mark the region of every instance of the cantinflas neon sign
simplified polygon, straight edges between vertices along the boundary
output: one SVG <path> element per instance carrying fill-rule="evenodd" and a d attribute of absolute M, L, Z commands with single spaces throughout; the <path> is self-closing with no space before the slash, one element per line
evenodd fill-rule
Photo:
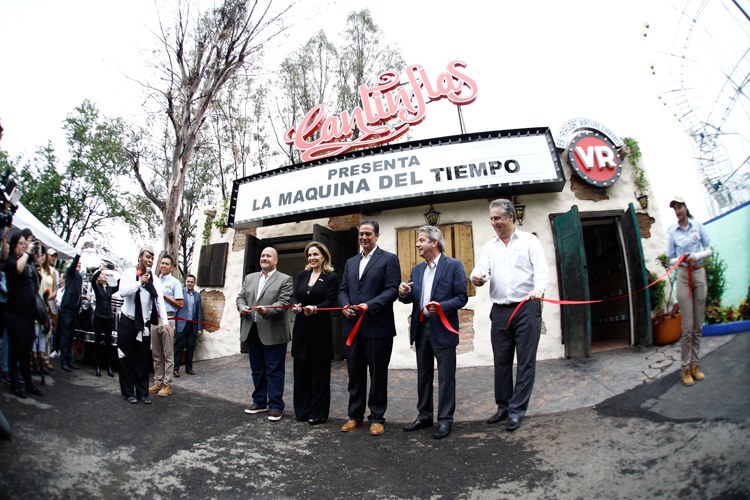
<path fill-rule="evenodd" d="M 327 117 L 324 103 L 317 105 L 306 114 L 297 128 L 293 127 L 286 132 L 283 139 L 286 144 L 296 146 L 302 153 L 302 161 L 309 161 L 342 154 L 352 150 L 379 145 L 390 142 L 406 134 L 411 127 L 422 122 L 426 114 L 426 103 L 446 98 L 455 105 L 468 105 L 476 100 L 478 90 L 476 82 L 462 71 L 467 65 L 462 61 L 453 61 L 447 65 L 447 71 L 438 76 L 433 87 L 421 65 L 411 65 L 406 70 L 409 86 L 400 87 L 400 74 L 393 70 L 382 73 L 374 86 L 361 85 L 359 89 L 362 105 L 354 108 L 351 112 L 343 111 L 340 115 Z M 355 129 L 360 130 L 357 139 L 351 139 Z M 319 129 L 321 133 L 317 139 L 309 140 Z"/>

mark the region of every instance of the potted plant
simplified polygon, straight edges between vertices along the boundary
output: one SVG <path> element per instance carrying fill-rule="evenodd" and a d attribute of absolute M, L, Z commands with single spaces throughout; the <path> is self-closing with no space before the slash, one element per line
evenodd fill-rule
<path fill-rule="evenodd" d="M 663 309 L 664 304 L 668 307 L 672 300 L 672 283 L 671 276 L 668 275 L 669 295 L 666 301 L 664 301 L 664 289 L 666 285 L 663 281 L 651 288 L 658 288 L 652 293 L 656 297 L 655 304 L 652 303 L 653 342 L 657 345 L 666 345 L 674 343 L 680 338 L 681 332 L 681 316 L 679 312 L 679 304 L 675 303 L 670 309 Z M 669 259 L 665 254 L 661 254 L 656 260 L 665 271 L 670 270 Z M 663 284 L 659 291 L 659 284 Z M 653 279 L 657 279 L 655 275 Z"/>

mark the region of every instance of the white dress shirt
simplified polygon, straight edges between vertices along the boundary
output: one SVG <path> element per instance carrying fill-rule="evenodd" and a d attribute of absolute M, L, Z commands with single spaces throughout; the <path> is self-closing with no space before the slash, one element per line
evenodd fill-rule
<path fill-rule="evenodd" d="M 361 277 L 364 271 L 372 256 L 375 252 L 377 250 L 378 246 L 376 245 L 370 253 L 366 256 L 364 255 L 364 251 L 360 254 L 361 258 L 359 266 L 359 277 L 361 280 Z"/>
<path fill-rule="evenodd" d="M 123 304 L 120 311 L 131 318 L 135 318 L 135 299 L 137 291 L 141 288 L 140 298 L 144 324 L 149 320 L 151 312 L 151 295 L 145 288 L 141 286 L 139 277 L 137 275 L 137 268 L 133 267 L 123 272 L 120 279 L 119 293 L 123 299 Z M 161 325 L 168 325 L 168 320 L 165 303 L 162 293 L 161 280 L 154 278 L 153 283 L 157 293 L 157 298 L 156 302 Z"/>
<path fill-rule="evenodd" d="M 429 311 L 425 310 L 425 307 L 430 301 L 431 292 L 439 259 L 442 254 L 440 252 L 431 263 L 427 260 L 423 276 L 422 285 L 422 290 L 420 303 L 420 307 L 424 312 L 425 315 L 430 315 Z"/>
<path fill-rule="evenodd" d="M 545 255 L 541 244 L 537 237 L 530 233 L 521 231 L 515 228 L 507 247 L 498 235 L 485 244 L 478 263 L 472 272 L 471 276 L 480 276 L 490 283 L 490 297 L 493 302 L 499 304 L 508 304 L 520 302 L 527 298 L 529 293 L 533 290 L 544 292 L 549 283 L 549 273 Z"/>
<path fill-rule="evenodd" d="M 261 271 L 259 279 L 258 287 L 256 293 L 256 303 L 262 291 L 265 284 L 276 271 L 276 269 L 273 270 L 268 272 L 267 276 Z M 253 322 L 257 322 L 257 314 L 255 309 L 253 309 Z"/>

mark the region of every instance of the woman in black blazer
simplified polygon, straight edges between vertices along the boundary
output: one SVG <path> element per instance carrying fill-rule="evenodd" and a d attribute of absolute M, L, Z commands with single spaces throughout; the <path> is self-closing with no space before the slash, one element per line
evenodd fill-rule
<path fill-rule="evenodd" d="M 292 348 L 292 356 L 294 360 L 294 394 L 293 403 L 297 419 L 315 425 L 325 422 L 328 418 L 330 402 L 330 375 L 333 350 L 331 312 L 317 309 L 335 307 L 338 290 L 338 278 L 331 264 L 330 252 L 324 244 L 317 242 L 312 242 L 305 247 L 308 264 L 305 270 L 299 273 L 291 300 L 296 317 L 293 331 Z"/>

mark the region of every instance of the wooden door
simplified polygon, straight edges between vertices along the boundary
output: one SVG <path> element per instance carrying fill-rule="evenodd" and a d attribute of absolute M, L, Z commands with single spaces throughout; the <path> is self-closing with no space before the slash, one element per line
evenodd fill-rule
<path fill-rule="evenodd" d="M 639 228 L 634 206 L 632 202 L 619 219 L 623 237 L 623 245 L 628 268 L 629 292 L 640 290 L 648 284 L 647 270 L 643 253 Z M 632 306 L 632 323 L 634 331 L 634 344 L 644 346 L 652 346 L 652 325 L 650 315 L 650 298 L 649 289 L 645 289 L 631 296 Z"/>
<path fill-rule="evenodd" d="M 590 300 L 586 258 L 578 209 L 575 204 L 568 213 L 552 218 L 554 230 L 560 298 L 562 300 L 585 301 Z M 561 305 L 563 338 L 566 357 L 591 357 L 591 338 L 590 307 L 587 303 L 583 305 Z"/>

